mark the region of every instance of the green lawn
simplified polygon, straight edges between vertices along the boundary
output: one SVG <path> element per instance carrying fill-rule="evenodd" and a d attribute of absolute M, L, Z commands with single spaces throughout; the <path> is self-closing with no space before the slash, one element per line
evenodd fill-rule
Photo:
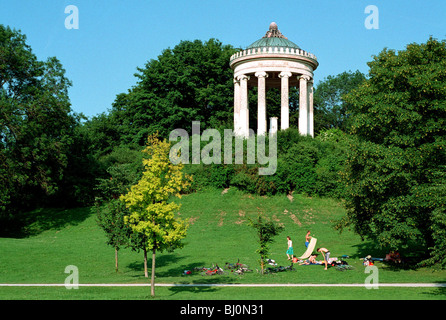
<path fill-rule="evenodd" d="M 341 234 L 333 230 L 333 221 L 345 213 L 341 204 L 331 199 L 311 198 L 295 194 L 292 202 L 285 196 L 263 197 L 244 194 L 231 188 L 227 193 L 222 194 L 221 190 L 210 190 L 183 196 L 180 216 L 191 221 L 183 249 L 157 254 L 156 283 L 363 283 L 369 275 L 365 273 L 360 258 L 368 254 L 384 256 L 371 242 L 361 242 L 360 238 L 348 230 Z M 68 274 L 64 273 L 66 265 L 78 266 L 80 283 L 147 283 L 148 279 L 144 278 L 142 254 L 124 248 L 119 252 L 120 266 L 118 274 L 114 269 L 114 249 L 105 244 L 105 238 L 89 208 L 37 211 L 29 213 L 29 220 L 34 222 L 27 230 L 31 236 L 20 238 L 0 238 L 0 283 L 63 283 Z M 157 299 L 389 299 L 446 299 L 445 288 L 380 288 L 376 291 L 363 288 L 286 288 L 156 287 Z M 286 235 L 292 236 L 295 253 L 300 254 L 305 251 L 304 238 L 306 231 L 310 229 L 318 241 L 318 245 L 330 248 L 332 257 L 349 256 L 348 263 L 356 269 L 342 272 L 332 268 L 326 271 L 320 266 L 295 266 L 295 270 L 262 276 L 255 271 L 258 267 L 257 244 L 254 232 L 247 224 L 248 217 L 254 217 L 259 212 L 263 212 L 286 227 L 271 247 L 271 257 L 280 265 L 287 266 L 286 249 Z M 145 287 L 121 287 L 103 288 L 81 287 L 77 290 L 68 290 L 63 287 L 0 287 L 0 299 L 147 299 L 150 289 Z M 446 282 L 446 271 L 434 271 L 430 269 L 398 268 L 377 262 L 380 283 L 437 282 Z M 183 275 L 183 271 L 214 264 L 224 266 L 225 262 L 235 263 L 238 259 L 252 268 L 254 272 L 239 276 L 228 271 L 225 275 L 204 276 L 197 272 L 191 275 Z"/>

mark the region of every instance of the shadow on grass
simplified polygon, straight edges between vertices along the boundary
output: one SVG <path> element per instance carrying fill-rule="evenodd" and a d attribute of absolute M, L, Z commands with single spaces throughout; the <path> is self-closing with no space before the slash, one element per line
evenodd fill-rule
<path fill-rule="evenodd" d="M 446 287 L 442 286 L 444 287 L 436 287 L 429 291 L 423 292 L 421 293 L 422 295 L 431 296 L 433 300 L 434 298 L 435 297 L 439 297 L 443 299 L 446 298 Z M 446 284 L 446 281 L 438 281 L 434 283 L 442 284 Z"/>
<path fill-rule="evenodd" d="M 400 250 L 401 258 L 401 262 L 399 263 L 394 262 L 390 261 L 381 261 L 388 269 L 393 271 L 408 270 L 416 270 L 422 267 L 418 263 L 427 258 L 425 248 L 415 244 L 412 244 L 408 249 Z M 357 253 L 353 254 L 351 258 L 355 258 L 357 259 L 366 257 L 368 255 L 372 256 L 372 258 L 385 258 L 389 250 L 384 249 L 380 249 L 378 245 L 371 241 L 364 241 L 352 246 L 357 248 Z"/>
<path fill-rule="evenodd" d="M 161 254 L 156 256 L 155 266 L 156 270 L 156 276 L 160 277 L 177 276 L 181 274 L 177 269 L 182 269 L 179 267 L 172 270 L 165 271 L 159 270 L 165 267 L 171 265 L 175 265 L 181 260 L 185 258 L 185 257 L 172 254 Z M 143 256 L 141 253 L 141 260 L 135 261 L 126 266 L 133 271 L 137 272 L 141 272 L 142 276 L 144 273 L 144 267 Z M 147 265 L 149 272 L 151 268 L 152 264 L 151 254 L 148 253 Z"/>
<path fill-rule="evenodd" d="M 199 294 L 206 293 L 217 292 L 220 288 L 209 286 L 205 286 L 210 284 L 227 283 L 234 283 L 238 280 L 226 275 L 202 275 L 202 272 L 197 270 L 206 266 L 204 262 L 197 262 L 189 264 L 177 264 L 181 260 L 188 257 L 179 256 L 172 254 L 164 254 L 156 258 L 156 277 L 161 279 L 171 277 L 177 278 L 181 276 L 185 280 L 177 281 L 178 286 L 168 287 L 172 297 L 173 296 L 183 293 L 195 293 Z M 144 271 L 144 265 L 143 261 L 136 261 L 127 265 L 128 268 L 141 274 L 133 276 L 136 277 L 143 277 Z M 150 276 L 152 259 L 148 258 L 148 271 Z M 184 275 L 185 270 L 190 270 L 193 275 Z M 167 269 L 165 268 L 169 266 L 173 266 L 173 268 Z M 192 286 L 182 286 L 185 284 L 189 284 Z"/>
<path fill-rule="evenodd" d="M 229 276 L 222 274 L 224 275 L 213 275 L 211 276 L 203 275 L 198 279 L 188 279 L 184 281 L 179 282 L 177 286 L 170 287 L 169 290 L 172 294 L 171 295 L 173 298 L 176 294 L 187 293 L 199 294 L 208 293 L 212 293 L 220 291 L 223 288 L 211 286 L 211 285 L 216 284 L 222 284 L 239 283 L 238 279 Z M 200 299 L 206 299 L 206 296 L 200 296 Z M 189 286 L 181 286 L 183 285 L 191 285 Z M 212 296 L 210 299 L 214 299 Z"/>
<path fill-rule="evenodd" d="M 0 236 L 12 238 L 23 238 L 37 235 L 47 230 L 59 230 L 69 225 L 78 225 L 92 214 L 90 207 L 84 207 L 80 208 L 65 209 L 55 208 L 41 208 L 28 212 L 19 214 L 13 219 L 7 221 L 8 225 L 6 226 L 2 226 L 2 231 Z"/>
<path fill-rule="evenodd" d="M 169 288 L 170 293 L 171 291 L 171 296 L 173 297 L 178 294 L 187 293 L 199 294 L 216 292 L 220 290 L 221 289 L 217 287 L 207 286 L 193 286 L 193 285 L 199 284 L 204 285 L 209 284 L 213 284 L 215 283 L 215 279 L 205 279 L 201 280 L 195 280 L 191 282 L 186 282 L 189 284 L 190 283 L 192 286 L 175 286 Z M 222 283 L 226 282 L 226 280 L 223 280 Z M 200 297 L 201 300 L 204 297 Z"/>
<path fill-rule="evenodd" d="M 163 278 L 167 278 L 171 277 L 175 278 L 184 276 L 184 283 L 191 283 L 187 277 L 191 276 L 200 276 L 206 281 L 212 283 L 227 283 L 234 282 L 236 279 L 224 275 L 231 273 L 230 271 L 224 268 L 224 266 L 220 266 L 224 271 L 223 275 L 201 275 L 204 273 L 200 269 L 207 267 L 213 267 L 213 265 L 208 265 L 204 262 L 200 261 L 192 263 L 184 264 L 178 263 L 182 260 L 189 258 L 188 256 L 183 256 L 172 254 L 160 254 L 156 256 L 156 277 Z M 127 268 L 142 275 L 144 274 L 144 264 L 142 254 L 141 255 L 141 260 L 135 261 L 127 264 Z M 151 271 L 152 262 L 151 255 L 148 255 L 147 265 L 149 274 Z M 191 271 L 191 275 L 183 275 L 186 270 Z M 138 277 L 141 275 L 134 275 L 134 277 Z M 195 283 L 202 283 L 200 280 Z M 220 281 L 221 278 L 225 279 Z"/>

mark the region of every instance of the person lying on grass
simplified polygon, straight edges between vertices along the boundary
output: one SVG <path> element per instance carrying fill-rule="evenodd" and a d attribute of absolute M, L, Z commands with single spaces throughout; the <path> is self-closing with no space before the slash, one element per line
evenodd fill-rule
<path fill-rule="evenodd" d="M 321 262 L 316 260 L 317 254 L 312 254 L 308 260 L 303 261 L 303 262 L 299 264 L 302 265 L 312 265 L 316 264 L 318 265 L 323 263 Z"/>

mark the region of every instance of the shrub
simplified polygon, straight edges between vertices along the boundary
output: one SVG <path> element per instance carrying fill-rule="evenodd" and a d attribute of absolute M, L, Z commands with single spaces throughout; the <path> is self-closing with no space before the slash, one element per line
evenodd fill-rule
<path fill-rule="evenodd" d="M 258 175 L 258 169 L 264 165 L 254 164 L 247 164 L 246 149 L 246 141 L 244 148 L 244 164 L 190 164 L 185 166 L 185 171 L 193 176 L 193 181 L 188 191 L 196 191 L 208 186 L 219 188 L 235 187 L 245 192 L 262 195 L 272 195 L 278 193 L 288 193 L 293 191 L 310 195 L 317 195 L 339 197 L 343 194 L 344 186 L 338 175 L 342 171 L 345 159 L 345 146 L 348 139 L 345 133 L 336 128 L 322 132 L 320 136 L 315 138 L 300 135 L 298 130 L 291 128 L 286 130 L 278 132 L 277 143 L 277 169 L 274 175 Z M 208 143 L 202 142 L 201 149 Z M 224 150 L 223 141 L 220 150 Z"/>

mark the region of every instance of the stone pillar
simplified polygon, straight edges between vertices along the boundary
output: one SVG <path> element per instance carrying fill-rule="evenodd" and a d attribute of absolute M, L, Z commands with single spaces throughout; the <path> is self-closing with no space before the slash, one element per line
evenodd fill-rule
<path fill-rule="evenodd" d="M 281 130 L 285 130 L 285 129 L 289 128 L 289 77 L 291 77 L 291 72 L 282 71 L 279 75 L 281 79 L 281 118 L 280 122 L 281 126 Z"/>
<path fill-rule="evenodd" d="M 276 117 L 270 117 L 270 130 L 269 132 L 270 136 L 276 133 L 277 133 L 278 129 L 278 118 Z"/>
<path fill-rule="evenodd" d="M 258 112 L 257 119 L 258 117 L 257 135 L 265 135 L 267 131 L 266 107 L 266 79 L 268 75 L 265 71 L 255 72 L 255 75 L 258 79 Z"/>
<path fill-rule="evenodd" d="M 313 138 L 314 136 L 314 119 L 313 100 L 313 80 L 310 80 L 308 83 L 308 134 L 310 134 Z"/>
<path fill-rule="evenodd" d="M 240 81 L 234 78 L 234 131 L 235 135 L 240 135 Z"/>
<path fill-rule="evenodd" d="M 303 75 L 299 77 L 299 131 L 301 135 L 307 135 L 308 133 L 308 97 L 307 82 L 309 81 L 309 77 Z"/>
<path fill-rule="evenodd" d="M 237 77 L 240 82 L 240 136 L 247 138 L 249 135 L 249 120 L 248 97 L 248 92 L 247 81 L 248 81 L 250 77 L 246 75 L 241 75 Z"/>

